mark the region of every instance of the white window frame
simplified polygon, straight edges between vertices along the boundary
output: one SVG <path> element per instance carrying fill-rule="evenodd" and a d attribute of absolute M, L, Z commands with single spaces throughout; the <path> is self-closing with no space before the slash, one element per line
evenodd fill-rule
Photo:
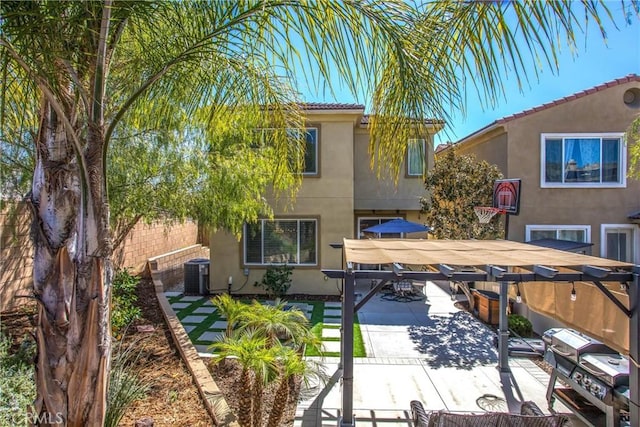
<path fill-rule="evenodd" d="M 407 150 L 406 163 L 407 164 L 406 171 L 408 177 L 420 177 L 424 176 L 427 168 L 426 159 L 426 140 L 423 138 L 413 138 L 408 140 L 407 146 Z M 411 168 L 411 157 L 410 159 L 411 150 L 410 148 L 413 143 L 419 144 L 420 142 L 422 145 L 422 152 L 421 161 L 422 167 L 420 173 L 412 173 Z"/>
<path fill-rule="evenodd" d="M 606 259 L 607 253 L 606 234 L 607 230 L 612 229 L 623 229 L 631 231 L 631 239 L 632 263 L 638 263 L 640 258 L 638 253 L 640 245 L 640 235 L 636 232 L 637 228 L 638 228 L 636 224 L 601 224 L 600 231 L 600 256 Z"/>
<path fill-rule="evenodd" d="M 623 133 L 542 133 L 540 138 L 540 188 L 626 188 L 627 160 L 627 148 Z M 616 183 L 608 182 L 573 182 L 569 183 L 557 182 L 546 183 L 546 139 L 563 139 L 563 154 L 564 152 L 564 138 L 598 138 L 602 139 L 615 138 L 620 139 L 620 162 L 619 167 L 620 181 Z"/>
<path fill-rule="evenodd" d="M 531 231 L 556 231 L 556 237 L 557 235 L 557 231 L 566 230 L 581 230 L 585 231 L 585 243 L 591 243 L 591 225 L 545 225 L 536 224 L 532 225 L 525 225 L 525 241 L 531 241 Z"/>
<path fill-rule="evenodd" d="M 242 248 L 243 254 L 243 264 L 249 266 L 258 266 L 281 265 L 286 263 L 282 263 L 264 262 L 264 225 L 266 222 L 285 221 L 297 221 L 298 225 L 297 226 L 297 251 L 296 258 L 300 261 L 300 222 L 315 222 L 315 262 L 311 263 L 299 263 L 287 262 L 286 265 L 305 267 L 310 267 L 318 265 L 319 252 L 318 251 L 319 246 L 318 241 L 319 239 L 318 218 L 274 218 L 273 220 L 265 219 L 259 219 L 258 222 L 262 224 L 260 228 L 262 234 L 261 239 L 262 249 L 261 247 L 262 261 L 261 263 L 247 261 L 247 228 L 248 224 L 245 223 L 243 227 L 243 243 Z"/>

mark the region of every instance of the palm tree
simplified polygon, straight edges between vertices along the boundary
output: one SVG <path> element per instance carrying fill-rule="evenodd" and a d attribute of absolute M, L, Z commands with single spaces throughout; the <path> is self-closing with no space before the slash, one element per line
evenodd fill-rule
<path fill-rule="evenodd" d="M 227 323 L 225 335 L 227 337 L 231 336 L 235 327 L 237 326 L 247 309 L 247 305 L 235 299 L 228 294 L 219 294 L 210 300 L 220 313 L 227 319 Z"/>
<path fill-rule="evenodd" d="M 254 377 L 252 393 L 252 427 L 261 427 L 262 423 L 263 401 L 264 387 L 272 382 L 276 378 L 278 373 L 276 361 L 277 349 L 273 347 L 266 346 L 255 353 L 251 364 L 251 368 Z"/>
<path fill-rule="evenodd" d="M 240 409 L 237 415 L 239 424 L 243 427 L 254 427 L 256 421 L 251 420 L 256 416 L 260 417 L 263 384 L 273 378 L 276 371 L 275 358 L 272 351 L 267 348 L 267 341 L 264 335 L 254 330 L 246 329 L 241 333 L 230 337 L 226 337 L 221 341 L 215 342 L 209 347 L 215 352 L 214 362 L 220 362 L 229 357 L 234 357 L 242 368 L 241 379 Z M 252 386 L 252 376 L 256 377 Z"/>
<path fill-rule="evenodd" d="M 467 75 L 473 76 L 475 86 L 490 102 L 502 93 L 499 82 L 507 69 L 519 78 L 526 76 L 522 49 L 554 69 L 559 44 L 575 45 L 574 29 L 592 21 L 603 28 L 600 16 L 613 17 L 604 2 L 562 0 L 551 2 L 529 0 L 518 2 L 424 2 L 419 11 L 406 1 L 263 0 L 182 2 L 109 0 L 87 2 L 69 1 L 0 2 L 0 79 L 1 91 L 0 113 L 36 108 L 38 128 L 32 141 L 35 163 L 29 202 L 33 211 L 34 294 L 39 303 L 36 415 L 60 414 L 67 425 L 103 425 L 111 348 L 109 332 L 112 242 L 106 161 L 113 138 L 133 129 L 144 131 L 160 129 L 206 141 L 222 127 L 240 129 L 236 139 L 222 141 L 224 147 L 243 145 L 248 164 L 271 161 L 272 173 L 258 176 L 262 185 L 295 193 L 301 181 L 303 137 L 293 139 L 287 129 L 304 127 L 292 74 L 301 69 L 308 80 L 324 84 L 330 89 L 338 82 L 356 95 L 361 89 L 372 100 L 370 125 L 372 164 L 381 173 L 387 170 L 397 176 L 412 132 L 426 133 L 427 125 L 418 120 L 417 129 L 403 126 L 407 118 L 448 118 L 448 105 L 463 106 Z M 211 189 L 197 214 L 209 225 L 239 234 L 243 223 L 271 210 L 262 202 L 252 204 L 250 209 L 236 209 L 232 197 L 218 198 L 214 195 L 243 193 L 242 185 L 229 189 L 223 176 L 211 182 L 197 182 L 196 188 Z M 255 138 L 250 128 L 274 128 L 273 137 L 260 155 L 248 149 Z M 7 89 L 16 83 L 30 89 L 19 93 Z M 261 201 L 261 189 L 254 189 L 251 199 Z M 1 120 L 2 135 L 13 120 Z M 8 93 L 18 97 L 6 103 Z M 624 4 L 621 19 L 628 13 Z M 277 161 L 298 158 L 298 162 Z"/>
<path fill-rule="evenodd" d="M 244 315 L 242 322 L 242 327 L 260 330 L 264 333 L 268 340 L 268 345 L 273 346 L 277 345 L 280 339 L 285 340 L 289 340 L 294 346 L 301 346 L 309 333 L 309 323 L 305 315 L 299 310 L 295 308 L 285 309 L 287 302 L 282 302 L 276 305 L 266 305 L 254 300 Z"/>
<path fill-rule="evenodd" d="M 310 361 L 303 359 L 299 353 L 290 348 L 283 347 L 279 355 L 278 360 L 280 368 L 279 384 L 275 394 L 271 411 L 268 418 L 267 427 L 278 427 L 286 409 L 293 385 L 295 380 L 302 379 L 305 383 L 314 378 L 323 378 L 323 373 L 321 369 Z"/>

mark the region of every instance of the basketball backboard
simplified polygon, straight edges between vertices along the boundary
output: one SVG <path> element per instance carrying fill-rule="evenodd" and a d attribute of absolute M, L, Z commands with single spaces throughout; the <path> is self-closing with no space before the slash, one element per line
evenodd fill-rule
<path fill-rule="evenodd" d="M 494 184 L 493 195 L 493 207 L 505 210 L 505 213 L 511 215 L 519 215 L 521 179 L 503 179 L 501 180 L 496 180 Z"/>

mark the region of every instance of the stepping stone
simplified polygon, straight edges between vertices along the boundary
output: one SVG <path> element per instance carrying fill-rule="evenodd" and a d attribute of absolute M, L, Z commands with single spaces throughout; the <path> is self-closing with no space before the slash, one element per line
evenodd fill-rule
<path fill-rule="evenodd" d="M 221 340 L 224 335 L 224 331 L 207 331 L 202 334 L 195 340 L 200 341 L 204 341 L 213 342 Z"/>
<path fill-rule="evenodd" d="M 179 310 L 184 309 L 190 306 L 192 304 L 185 302 L 175 302 L 177 303 L 172 303 L 171 306 L 174 310 Z"/>
<path fill-rule="evenodd" d="M 322 344 L 322 351 L 327 352 L 335 352 L 340 353 L 341 351 L 341 342 L 337 341 L 323 341 Z"/>
<path fill-rule="evenodd" d="M 180 301 L 189 302 L 194 302 L 203 299 L 203 297 L 199 296 L 185 296 L 181 298 L 180 297 Z"/>
<path fill-rule="evenodd" d="M 211 332 L 211 330 L 225 330 L 227 326 L 227 321 L 226 321 L 219 320 L 215 322 L 208 328 Z"/>
<path fill-rule="evenodd" d="M 340 316 L 342 312 L 341 308 L 331 307 L 325 307 L 324 312 L 325 315 L 331 315 Z"/>
<path fill-rule="evenodd" d="M 335 317 L 336 318 L 326 317 L 323 319 L 323 323 L 328 324 L 340 324 L 342 323 L 341 318 Z"/>
<path fill-rule="evenodd" d="M 324 305 L 325 309 L 328 307 L 334 307 L 341 308 L 342 306 L 341 302 L 325 302 Z"/>
<path fill-rule="evenodd" d="M 313 307 L 308 304 L 304 303 L 290 303 L 289 306 L 294 307 L 298 309 L 303 312 L 308 311 L 313 309 Z"/>
<path fill-rule="evenodd" d="M 217 311 L 215 307 L 199 307 L 192 312 L 195 314 L 211 314 Z"/>
<path fill-rule="evenodd" d="M 182 323 L 200 324 L 201 323 L 205 320 L 207 316 L 193 315 L 189 315 L 182 319 Z"/>
<path fill-rule="evenodd" d="M 341 336 L 340 329 L 330 328 L 323 328 L 322 333 L 322 338 L 340 338 Z"/>
<path fill-rule="evenodd" d="M 183 292 L 177 291 L 168 291 L 163 293 L 168 298 L 173 297 L 177 297 L 183 295 Z"/>
<path fill-rule="evenodd" d="M 183 325 L 184 328 L 187 333 L 188 334 L 192 331 L 198 326 L 196 325 Z"/>
<path fill-rule="evenodd" d="M 212 354 L 212 352 L 208 347 L 207 345 L 195 345 L 196 350 L 200 353 L 211 354 Z"/>
<path fill-rule="evenodd" d="M 212 300 L 208 300 L 201 306 L 212 307 L 214 306 L 212 302 L 210 301 Z"/>

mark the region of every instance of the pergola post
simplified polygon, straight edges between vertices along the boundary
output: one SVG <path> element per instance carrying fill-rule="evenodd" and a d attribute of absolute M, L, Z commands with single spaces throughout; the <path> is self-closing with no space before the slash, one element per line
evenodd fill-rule
<path fill-rule="evenodd" d="M 500 288 L 499 301 L 499 331 L 498 344 L 499 358 L 498 365 L 500 372 L 510 372 L 508 360 L 508 342 L 509 336 L 507 311 L 508 301 L 508 290 L 509 282 L 505 281 L 500 281 L 499 284 Z"/>
<path fill-rule="evenodd" d="M 639 278 L 640 274 L 640 267 L 634 267 L 634 279 L 628 289 L 629 301 L 629 306 L 631 313 L 629 328 L 629 355 L 630 361 L 629 365 L 630 373 L 629 383 L 630 399 L 629 406 L 630 426 L 640 426 L 640 369 L 638 365 L 640 357 L 640 345 L 639 341 L 640 327 L 640 282 Z"/>
<path fill-rule="evenodd" d="M 342 377 L 342 413 L 338 420 L 338 427 L 351 427 L 355 426 L 355 422 L 353 412 L 353 377 L 354 319 L 355 276 L 354 272 L 349 268 L 345 273 L 344 285 L 342 301 L 342 351 L 341 355 Z"/>

